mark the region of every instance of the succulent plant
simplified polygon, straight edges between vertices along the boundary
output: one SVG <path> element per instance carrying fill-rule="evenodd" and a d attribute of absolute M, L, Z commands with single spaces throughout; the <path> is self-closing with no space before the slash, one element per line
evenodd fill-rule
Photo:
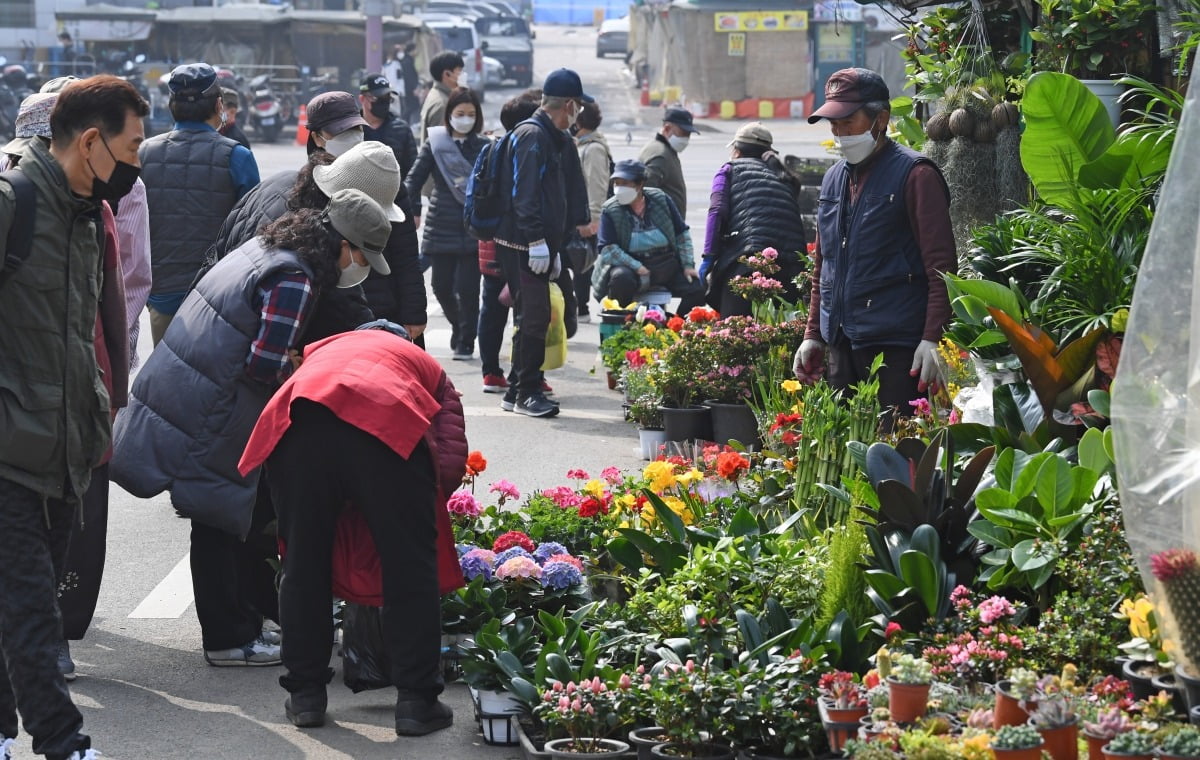
<path fill-rule="evenodd" d="M 1140 756 L 1152 754 L 1157 746 L 1152 734 L 1135 730 L 1121 733 L 1111 739 L 1107 745 L 1103 748 L 1105 753 L 1111 754 L 1134 755 Z"/>
<path fill-rule="evenodd" d="M 897 682 L 907 684 L 924 684 L 932 682 L 932 665 L 924 659 L 905 653 L 895 658 L 892 664 L 891 677 Z"/>
<path fill-rule="evenodd" d="M 1038 675 L 1035 671 L 1024 668 L 1013 668 L 1008 675 L 1009 686 L 1008 691 L 1009 695 L 1019 700 L 1025 700 L 1033 697 L 1037 689 Z"/>
<path fill-rule="evenodd" d="M 1175 757 L 1200 758 L 1200 728 L 1186 726 L 1171 734 L 1161 741 L 1159 748 L 1161 755 Z"/>
<path fill-rule="evenodd" d="M 1151 567 L 1153 574 L 1163 587 L 1168 605 L 1179 632 L 1179 643 L 1185 665 L 1193 672 L 1200 673 L 1200 563 L 1195 552 L 1184 549 L 1171 549 L 1151 556 Z"/>
<path fill-rule="evenodd" d="M 1036 729 L 1028 725 L 1007 725 L 1001 727 L 996 733 L 991 742 L 992 749 L 1010 750 L 1027 749 L 1039 746 L 1043 743 L 1042 737 Z"/>
<path fill-rule="evenodd" d="M 1111 739 L 1121 734 L 1132 731 L 1135 727 L 1126 714 L 1119 708 L 1114 706 L 1100 712 L 1094 722 L 1090 721 L 1084 722 L 1084 728 L 1087 733 L 1096 738 L 1103 739 Z"/>

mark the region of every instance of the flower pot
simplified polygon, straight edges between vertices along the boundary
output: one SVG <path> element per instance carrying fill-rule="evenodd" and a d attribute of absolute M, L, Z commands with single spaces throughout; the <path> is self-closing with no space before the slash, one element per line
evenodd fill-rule
<path fill-rule="evenodd" d="M 1146 700 L 1156 693 L 1153 686 L 1153 678 L 1160 670 L 1156 663 L 1143 660 L 1127 660 L 1122 667 L 1122 678 L 1129 683 L 1136 700 Z"/>
<path fill-rule="evenodd" d="M 1083 735 L 1087 745 L 1088 753 L 1088 760 L 1104 760 L 1103 747 L 1109 742 L 1109 738 L 1100 737 L 1094 736 L 1084 729 Z"/>
<path fill-rule="evenodd" d="M 481 711 L 479 716 L 481 732 L 485 743 L 496 746 L 513 746 L 518 744 L 517 730 L 518 722 L 515 715 L 492 714 Z"/>
<path fill-rule="evenodd" d="M 479 708 L 482 713 L 497 715 L 515 714 L 521 712 L 521 702 L 513 695 L 506 691 L 480 690 L 479 695 Z"/>
<path fill-rule="evenodd" d="M 678 742 L 664 742 L 651 747 L 651 758 L 670 760 L 678 760 L 678 758 L 689 758 L 693 760 L 734 760 L 735 755 L 733 750 L 727 746 L 718 744 L 698 745 L 691 754 L 680 754 L 688 750 Z"/>
<path fill-rule="evenodd" d="M 748 449 L 761 449 L 758 421 L 752 409 L 746 403 L 726 403 L 715 401 L 705 401 L 705 405 L 711 410 L 713 437 L 717 443 L 725 444 L 732 440 L 736 440 Z"/>
<path fill-rule="evenodd" d="M 665 407 L 659 407 L 662 413 L 667 440 L 673 442 L 688 442 L 696 440 L 712 441 L 712 434 L 711 413 L 707 406 L 690 406 L 685 408 Z"/>
<path fill-rule="evenodd" d="M 910 723 L 925 715 L 931 684 L 913 684 L 901 683 L 889 677 L 887 681 L 889 692 L 889 711 L 892 720 L 901 723 Z"/>
<path fill-rule="evenodd" d="M 1165 691 L 1171 696 L 1173 709 L 1178 715 L 1186 715 L 1188 708 L 1181 683 L 1174 672 L 1157 674 L 1151 679 L 1152 688 L 1156 694 Z"/>
<path fill-rule="evenodd" d="M 996 760 L 1040 760 L 1042 751 L 1044 744 L 1030 748 L 1010 749 L 991 748 Z"/>
<path fill-rule="evenodd" d="M 621 330 L 626 320 L 633 313 L 620 310 L 604 310 L 600 313 L 599 336 L 601 342 L 615 334 Z"/>
<path fill-rule="evenodd" d="M 1071 724 L 1049 728 L 1036 727 L 1043 740 L 1043 748 L 1055 760 L 1078 760 L 1078 743 L 1079 721 L 1077 717 Z"/>
<path fill-rule="evenodd" d="M 629 745 L 622 741 L 611 739 L 595 739 L 589 742 L 597 746 L 591 751 L 578 751 L 574 750 L 575 740 L 570 738 L 552 740 L 545 743 L 544 747 L 550 758 L 557 760 L 604 760 L 613 758 L 626 752 L 630 749 Z"/>
<path fill-rule="evenodd" d="M 1153 760 L 1154 756 L 1153 754 L 1140 755 L 1109 752 L 1106 745 L 1103 751 L 1103 757 L 1107 760 Z"/>
<path fill-rule="evenodd" d="M 606 380 L 607 386 L 609 390 L 618 390 L 618 379 L 616 375 L 610 371 L 606 371 Z"/>
<path fill-rule="evenodd" d="M 655 459 L 659 454 L 662 449 L 669 440 L 666 431 L 662 429 L 657 429 L 639 428 L 638 432 L 641 455 L 644 461 L 649 461 Z"/>
<path fill-rule="evenodd" d="M 1080 79 L 1079 81 L 1090 91 L 1098 97 L 1104 105 L 1105 109 L 1114 128 L 1120 125 L 1121 108 L 1119 99 L 1124 89 L 1113 80 L 1102 80 Z"/>
<path fill-rule="evenodd" d="M 636 749 L 638 760 L 652 760 L 651 749 L 655 745 L 663 743 L 666 738 L 665 729 L 657 726 L 634 729 L 629 732 L 628 737 L 629 743 Z"/>
<path fill-rule="evenodd" d="M 1200 705 L 1196 705 L 1191 708 L 1189 712 L 1189 720 L 1192 725 L 1200 726 Z"/>
<path fill-rule="evenodd" d="M 848 740 L 856 737 L 860 725 L 859 721 L 868 714 L 869 708 L 865 706 L 861 707 L 840 709 L 832 706 L 832 701 L 823 697 L 820 702 L 820 713 L 831 751 L 840 752 Z"/>
<path fill-rule="evenodd" d="M 1189 711 L 1200 706 L 1200 676 L 1192 674 L 1183 667 L 1182 663 L 1176 666 L 1175 672 L 1177 685 L 1184 698 L 1187 707 Z"/>
<path fill-rule="evenodd" d="M 1010 694 L 1011 680 L 1001 680 L 994 686 L 995 700 L 993 715 L 993 726 L 996 730 L 1005 725 L 1023 725 L 1029 720 L 1029 711 L 1036 707 L 1036 701 L 1028 699 L 1022 707 L 1022 702 Z"/>

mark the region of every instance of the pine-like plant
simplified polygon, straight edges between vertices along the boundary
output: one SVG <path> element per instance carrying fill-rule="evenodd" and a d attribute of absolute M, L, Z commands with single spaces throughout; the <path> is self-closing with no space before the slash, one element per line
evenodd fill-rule
<path fill-rule="evenodd" d="M 1161 583 L 1171 615 L 1177 628 L 1180 648 L 1185 667 L 1194 673 L 1200 673 L 1200 563 L 1195 552 L 1187 549 L 1170 549 L 1151 556 L 1151 568 L 1154 576 Z"/>

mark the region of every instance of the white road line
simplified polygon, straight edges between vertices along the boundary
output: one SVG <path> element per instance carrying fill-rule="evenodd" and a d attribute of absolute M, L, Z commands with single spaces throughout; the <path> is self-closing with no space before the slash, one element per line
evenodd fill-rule
<path fill-rule="evenodd" d="M 156 619 L 172 619 L 179 618 L 193 601 L 192 581 L 190 571 L 190 555 L 185 554 L 183 558 L 134 610 L 129 614 L 127 618 Z"/>

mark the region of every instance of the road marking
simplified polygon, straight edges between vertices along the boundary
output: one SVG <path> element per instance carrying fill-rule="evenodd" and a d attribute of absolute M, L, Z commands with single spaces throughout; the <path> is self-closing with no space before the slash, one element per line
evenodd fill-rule
<path fill-rule="evenodd" d="M 190 571 L 190 555 L 186 554 L 179 562 L 135 609 L 129 614 L 127 618 L 156 619 L 172 619 L 179 618 L 193 602 L 192 581 Z"/>

